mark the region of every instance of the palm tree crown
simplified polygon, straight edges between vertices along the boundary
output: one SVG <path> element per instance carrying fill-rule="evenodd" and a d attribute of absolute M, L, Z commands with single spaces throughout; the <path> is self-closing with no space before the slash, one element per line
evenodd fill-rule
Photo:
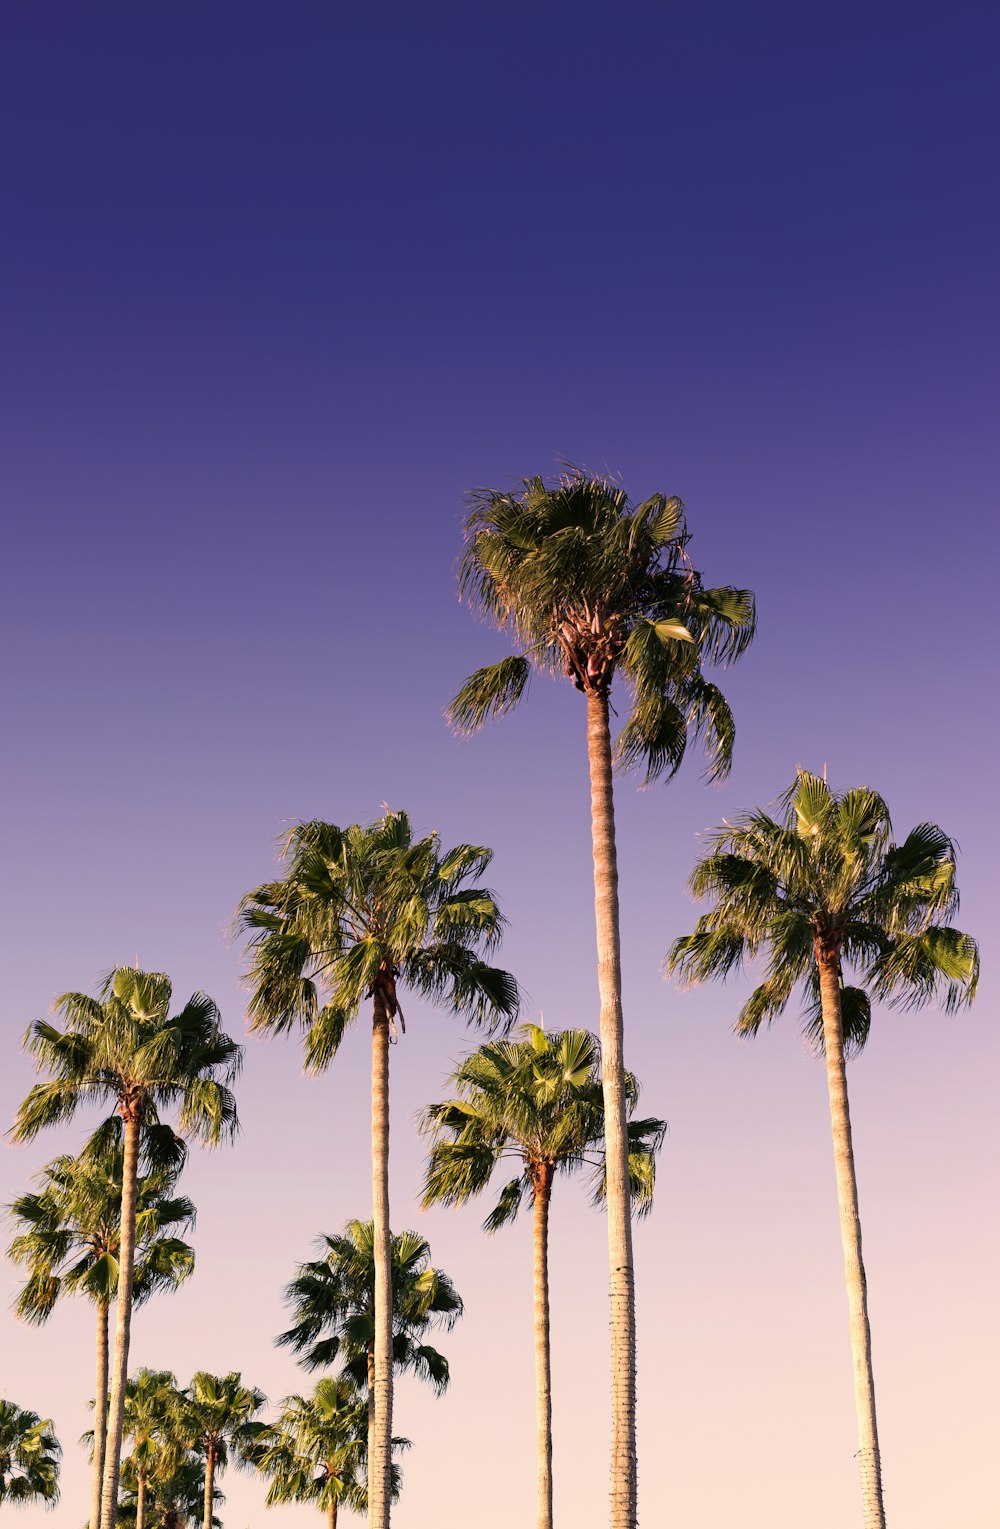
<path fill-rule="evenodd" d="M 404 985 L 481 1023 L 511 1018 L 517 1010 L 517 990 L 512 978 L 481 958 L 499 942 L 503 921 L 493 894 L 468 882 L 485 872 L 493 856 L 487 848 L 463 844 L 443 854 L 437 834 L 414 840 L 408 815 L 400 810 L 366 826 L 341 827 L 317 821 L 297 825 L 286 838 L 286 877 L 253 890 L 241 903 L 240 922 L 250 933 L 253 1028 L 281 1031 L 299 1023 L 306 1031 L 306 1066 L 321 1072 L 335 1056 L 346 1027 L 367 997 L 377 998 L 391 1022 L 404 1025 L 398 989 Z"/>
<path fill-rule="evenodd" d="M 23 1506 L 38 1502 L 52 1505 L 58 1498 L 60 1445 L 52 1430 L 52 1423 L 8 1400 L 0 1400 L 0 1505 Z"/>
<path fill-rule="evenodd" d="M 296 1502 L 310 1503 L 326 1513 L 341 1503 L 357 1512 L 366 1511 L 367 1499 L 362 1470 L 367 1444 L 367 1403 L 351 1379 L 344 1377 L 323 1377 L 308 1397 L 296 1394 L 284 1398 L 278 1418 L 268 1433 L 256 1463 L 270 1483 L 266 1500 L 268 1505 Z"/>
<path fill-rule="evenodd" d="M 512 492 L 481 490 L 471 495 L 460 575 L 461 592 L 470 604 L 513 638 L 519 652 L 470 676 L 451 705 L 450 716 L 461 730 L 471 730 L 511 709 L 523 694 L 532 667 L 568 676 L 583 693 L 607 694 L 618 672 L 632 691 L 629 712 L 616 746 L 620 764 L 644 767 L 647 780 L 678 769 L 690 734 L 706 738 L 713 777 L 728 771 L 735 729 L 723 693 L 703 676 L 703 661 L 725 662 L 739 657 L 753 637 L 755 618 L 753 595 L 731 587 L 708 588 L 687 555 L 688 535 L 681 500 L 658 494 L 635 506 L 618 483 L 571 468 L 555 484 L 528 477 Z"/>
<path fill-rule="evenodd" d="M 125 967 L 113 969 L 103 984 L 98 999 L 76 991 L 61 995 L 54 1008 L 66 1021 L 62 1032 L 48 1021 L 38 1020 L 28 1030 L 25 1044 L 51 1076 L 50 1081 L 33 1086 L 18 1112 L 12 1135 L 18 1142 L 32 1139 L 41 1129 L 72 1118 L 81 1104 L 111 1105 L 125 1121 L 137 1119 L 147 1128 L 156 1126 L 162 1108 L 178 1106 L 181 1133 L 213 1144 L 238 1130 L 235 1102 L 228 1085 L 239 1072 L 243 1048 L 221 1031 L 218 1007 L 205 994 L 194 994 L 177 1016 L 169 1017 L 172 989 L 167 976 Z"/>
<path fill-rule="evenodd" d="M 713 901 L 693 933 L 675 941 L 667 963 L 691 982 L 728 974 L 760 951 L 767 953 L 766 975 L 740 1012 L 735 1028 L 750 1035 L 782 1012 L 798 984 L 806 990 L 805 1022 L 808 1033 L 821 1043 L 820 967 L 831 962 L 839 978 L 844 1045 L 859 1050 L 869 1035 L 872 998 L 909 1009 L 940 995 L 948 1012 L 974 998 L 980 959 L 975 940 L 946 922 L 957 909 L 955 845 L 937 825 L 921 823 L 900 843 L 895 842 L 887 805 L 875 791 L 860 787 L 837 795 L 821 778 L 802 771 L 785 798 L 784 813 L 776 819 L 758 810 L 712 833 L 709 853 L 698 863 L 691 878 L 692 891 Z M 843 984 L 843 965 L 851 966 L 861 977 L 857 987 Z"/>
<path fill-rule="evenodd" d="M 28 1269 L 28 1277 L 15 1302 L 16 1314 L 29 1323 L 45 1322 L 63 1291 L 84 1294 L 98 1306 L 111 1306 L 117 1291 L 124 1153 L 119 1139 L 110 1146 L 91 1143 L 78 1159 L 64 1154 L 45 1167 L 38 1176 L 39 1190 L 19 1196 L 8 1208 L 12 1220 L 21 1228 L 7 1250 L 10 1258 Z M 172 1194 L 177 1178 L 177 1168 L 158 1168 L 138 1180 L 136 1258 L 133 1285 L 134 1301 L 140 1304 L 157 1291 L 175 1288 L 194 1271 L 194 1251 L 178 1234 L 194 1225 L 196 1210 L 189 1198 Z"/>
<path fill-rule="evenodd" d="M 461 1203 L 487 1189 L 496 1167 L 510 1158 L 521 1164 L 521 1171 L 506 1183 L 484 1224 L 491 1233 L 516 1217 L 526 1196 L 529 1202 L 554 1173 L 589 1169 L 594 1202 L 602 1202 L 605 1194 L 604 1113 L 597 1037 L 582 1029 L 548 1033 L 538 1026 L 527 1026 L 522 1039 L 489 1042 L 464 1059 L 451 1078 L 457 1096 L 427 1109 L 423 1124 L 433 1140 L 422 1203 Z M 641 1216 L 651 1208 L 656 1156 L 667 1126 L 661 1119 L 629 1119 L 629 1164 L 633 1207 Z M 639 1087 L 633 1074 L 625 1074 L 631 1117 L 638 1101 Z"/>
<path fill-rule="evenodd" d="M 311 1370 L 339 1363 L 343 1374 L 363 1389 L 369 1384 L 374 1334 L 375 1245 L 372 1222 L 351 1221 L 340 1235 L 325 1235 L 326 1254 L 321 1258 L 301 1265 L 285 1296 L 296 1317 L 292 1327 L 280 1335 L 278 1342 L 296 1352 L 305 1368 Z M 428 1242 L 410 1230 L 392 1236 L 392 1353 L 394 1370 L 414 1373 L 441 1393 L 448 1385 L 449 1369 L 446 1358 L 424 1339 L 436 1327 L 450 1329 L 462 1314 L 463 1303 L 447 1273 L 433 1266 Z"/>

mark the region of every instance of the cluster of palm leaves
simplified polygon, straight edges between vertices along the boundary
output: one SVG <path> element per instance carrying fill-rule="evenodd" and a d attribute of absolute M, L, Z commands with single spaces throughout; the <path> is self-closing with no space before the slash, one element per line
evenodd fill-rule
<path fill-rule="evenodd" d="M 364 1010 L 371 1022 L 372 1217 L 327 1237 L 287 1287 L 294 1321 L 278 1340 L 321 1377 L 311 1394 L 287 1396 L 270 1424 L 258 1417 L 265 1399 L 236 1376 L 197 1376 L 182 1393 L 167 1372 L 128 1373 L 131 1306 L 189 1275 L 193 1256 L 181 1238 L 194 1210 L 175 1190 L 188 1136 L 214 1144 L 238 1128 L 231 1086 L 242 1057 L 204 994 L 170 1018 L 170 982 L 160 974 L 115 968 L 96 998 L 68 993 L 55 1005 L 66 1025 L 37 1022 L 28 1041 L 47 1077 L 25 1099 L 13 1132 L 21 1141 L 93 1104 L 111 1110 L 77 1164 L 61 1157 L 12 1209 L 20 1229 L 10 1251 L 29 1270 L 19 1314 L 42 1322 L 63 1290 L 84 1292 L 98 1309 L 98 1383 L 91 1529 L 214 1521 L 218 1476 L 230 1456 L 267 1477 L 269 1502 L 310 1502 L 334 1524 L 343 1506 L 388 1529 L 406 1441 L 393 1433 L 394 1375 L 408 1370 L 443 1391 L 449 1364 L 428 1339 L 461 1315 L 462 1301 L 420 1237 L 391 1231 L 389 1196 L 389 1052 L 404 1035 L 410 994 L 491 1033 L 454 1071 L 450 1096 L 424 1112 L 429 1151 L 423 1203 L 459 1204 L 495 1188 L 489 1233 L 532 1209 L 535 1306 L 538 1526 L 552 1529 L 553 1487 L 548 1230 L 552 1188 L 559 1174 L 582 1173 L 608 1220 L 611 1325 L 611 1528 L 637 1526 L 636 1353 L 632 1218 L 650 1209 L 664 1121 L 637 1115 L 639 1084 L 625 1066 L 614 771 L 639 769 L 646 783 L 677 771 L 692 740 L 704 743 L 711 778 L 730 770 L 735 730 L 730 707 L 706 670 L 738 659 L 754 637 L 755 603 L 748 590 L 708 584 L 691 560 L 684 505 L 661 494 L 635 506 L 618 483 L 571 469 L 555 482 L 527 478 L 514 491 L 473 494 L 460 576 L 461 595 L 510 639 L 514 651 L 467 679 L 449 709 L 455 727 L 467 731 L 507 712 L 526 694 L 532 670 L 569 678 L 586 702 L 600 1030 L 511 1030 L 521 1005 L 517 982 L 495 962 L 504 924 L 495 894 L 482 882 L 493 856 L 486 847 L 417 836 L 403 810 L 366 824 L 298 823 L 285 838 L 281 876 L 246 893 L 237 920 L 247 939 L 250 1025 L 259 1031 L 301 1033 L 307 1070 L 326 1071 L 348 1028 Z M 773 814 L 756 810 L 715 832 L 691 882 L 708 906 L 693 932 L 674 941 L 666 964 L 688 982 L 727 976 L 760 959 L 765 968 L 735 1027 L 752 1036 L 801 992 L 804 1023 L 826 1066 L 848 1296 L 865 1529 L 884 1529 L 885 1516 L 846 1063 L 866 1043 L 874 1001 L 907 1008 L 940 996 L 948 1009 L 970 1001 L 979 976 L 976 942 L 950 924 L 957 906 L 954 843 L 930 823 L 897 839 L 884 800 L 867 788 L 836 792 L 821 778 L 800 770 Z M 55 1496 L 57 1447 L 48 1424 L 5 1403 L 0 1418 L 0 1497 Z M 111 1306 L 116 1310 L 113 1363 L 107 1358 Z"/>

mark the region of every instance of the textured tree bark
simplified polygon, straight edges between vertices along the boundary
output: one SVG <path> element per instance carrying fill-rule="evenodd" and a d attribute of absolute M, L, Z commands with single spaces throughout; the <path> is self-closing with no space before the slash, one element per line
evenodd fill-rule
<path fill-rule="evenodd" d="M 372 1069 L 372 1149 L 375 1280 L 374 1323 L 375 1334 L 373 1452 L 369 1458 L 369 1523 L 376 1529 L 388 1529 L 390 1521 L 390 1488 L 392 1416 L 392 1317 L 391 1242 L 388 1174 L 389 1140 L 388 1090 L 389 1086 L 389 1035 L 388 1016 L 381 996 L 376 989 L 374 1007 Z"/>
<path fill-rule="evenodd" d="M 636 1385 L 636 1344 L 633 1263 L 628 1162 L 627 1103 L 625 1096 L 618 887 L 608 696 L 604 691 L 587 693 L 588 751 L 590 774 L 593 853 L 607 1181 L 607 1212 L 610 1268 L 612 1432 L 610 1486 L 610 1529 L 637 1529 L 637 1463 L 635 1433 Z"/>
<path fill-rule="evenodd" d="M 135 1529 L 145 1529 L 146 1492 L 147 1490 L 145 1473 L 139 1472 L 137 1479 L 137 1493 L 136 1524 Z"/>
<path fill-rule="evenodd" d="M 331 1503 L 328 1510 L 328 1529 L 336 1529 L 337 1524 L 338 1506 L 338 1502 L 335 1497 Z"/>
<path fill-rule="evenodd" d="M 101 1529 L 114 1529 L 116 1524 L 126 1380 L 127 1379 L 134 1270 L 136 1203 L 141 1109 L 133 1108 L 125 1119 L 123 1138 L 124 1153 L 114 1360 L 109 1404 L 101 1512 Z"/>
<path fill-rule="evenodd" d="M 207 1448 L 206 1457 L 204 1498 L 203 1529 L 211 1529 L 214 1491 L 215 1457 L 215 1447 L 210 1443 Z"/>
<path fill-rule="evenodd" d="M 825 1053 L 838 1200 L 848 1302 L 859 1446 L 858 1456 L 861 1479 L 865 1529 L 885 1529 L 885 1525 L 867 1297 L 845 1063 L 841 1012 L 839 959 L 821 952 L 818 956 Z"/>
<path fill-rule="evenodd" d="M 536 1391 L 537 1477 L 537 1513 L 538 1529 L 552 1529 L 553 1519 L 551 1360 L 548 1261 L 548 1233 L 550 1200 L 553 1171 L 549 1164 L 543 1164 L 533 1171 L 534 1194 L 533 1215 L 533 1282 Z"/>
<path fill-rule="evenodd" d="M 97 1332 L 94 1443 L 90 1520 L 90 1529 L 100 1529 L 102 1491 L 106 1446 L 109 1358 L 109 1305 L 101 1302 L 98 1306 Z"/>

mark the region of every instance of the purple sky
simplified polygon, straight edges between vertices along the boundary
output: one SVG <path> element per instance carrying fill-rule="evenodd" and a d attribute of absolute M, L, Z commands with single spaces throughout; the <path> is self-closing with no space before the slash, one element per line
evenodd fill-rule
<path fill-rule="evenodd" d="M 956 1018 L 880 1014 L 852 1084 L 889 1514 L 908 1529 L 988 1529 L 995 1517 L 996 1071 L 996 705 L 997 21 L 989 5 L 737 5 L 41 5 L 12 0 L 0 25 L 4 209 L 0 474 L 5 529 L 0 598 L 5 678 L 3 1120 L 34 1080 L 19 1037 L 55 996 L 126 960 L 171 972 L 178 998 L 205 987 L 241 1033 L 240 955 L 225 932 L 241 892 L 268 873 L 281 825 L 314 814 L 345 823 L 405 805 L 419 828 L 495 846 L 494 882 L 512 923 L 504 954 L 549 1026 L 597 1025 L 583 710 L 571 689 L 537 682 L 522 713 L 469 743 L 450 737 L 441 710 L 466 671 L 504 651 L 453 596 L 464 490 L 575 462 L 618 472 L 634 494 L 680 493 L 705 575 L 757 589 L 761 635 L 726 685 L 737 714 L 737 764 L 725 787 L 706 789 L 694 757 L 669 788 L 619 790 L 628 1050 L 650 1111 L 670 1118 L 657 1211 L 639 1233 L 642 1522 L 705 1529 L 839 1529 L 858 1518 L 851 1377 L 824 1080 L 790 1020 L 751 1046 L 729 1034 L 742 986 L 681 995 L 661 982 L 661 955 L 695 915 L 683 887 L 700 830 L 783 789 L 799 763 L 885 792 L 899 827 L 936 819 L 961 842 L 962 923 L 984 942 L 984 981 L 976 1010 Z M 279 1293 L 317 1234 L 369 1213 L 367 1040 L 359 1025 L 327 1079 L 303 1081 L 295 1044 L 250 1042 L 239 1098 L 245 1133 L 234 1150 L 193 1154 L 185 1185 L 199 1206 L 195 1280 L 137 1318 L 134 1363 L 241 1370 L 274 1398 L 309 1383 L 270 1341 L 286 1322 Z M 401 1386 L 397 1427 L 412 1439 L 398 1529 L 477 1523 L 486 1529 L 529 1521 L 534 1489 L 529 1226 L 482 1239 L 480 1211 L 417 1213 L 422 1151 L 412 1123 L 466 1043 L 459 1026 L 420 1007 L 394 1057 L 393 1222 L 421 1229 L 467 1300 L 445 1401 Z M 553 1228 L 557 1512 L 582 1529 L 605 1522 L 605 1274 L 604 1225 L 569 1183 L 559 1189 Z M 0 1393 L 54 1417 L 66 1447 L 62 1519 L 87 1511 L 81 1433 L 92 1386 L 92 1312 L 72 1301 L 40 1332 L 0 1316 Z M 258 1484 L 229 1473 L 227 1529 L 312 1523 L 309 1509 L 264 1511 Z M 0 1201 L 21 1192 L 35 1167 L 81 1141 L 82 1125 L 0 1157 Z"/>

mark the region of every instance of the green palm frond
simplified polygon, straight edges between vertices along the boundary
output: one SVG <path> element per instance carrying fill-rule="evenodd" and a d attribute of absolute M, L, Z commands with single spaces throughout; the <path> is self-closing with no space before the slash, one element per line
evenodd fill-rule
<path fill-rule="evenodd" d="M 450 1080 L 456 1091 L 453 1097 L 426 1109 L 421 1125 L 431 1142 L 421 1203 L 460 1204 L 486 1191 L 499 1164 L 512 1158 L 522 1170 L 505 1184 L 483 1227 L 491 1233 L 515 1219 L 524 1202 L 532 1203 L 538 1178 L 557 1172 L 574 1173 L 589 1164 L 594 1192 L 599 1199 L 603 1191 L 604 1122 L 599 1041 L 585 1029 L 548 1033 L 538 1025 L 528 1025 L 515 1038 L 488 1042 L 464 1058 Z M 637 1208 L 645 1214 L 655 1175 L 655 1160 L 666 1128 L 662 1121 L 629 1121 L 635 1128 Z M 625 1076 L 630 1118 L 634 1113 L 640 1091 L 633 1076 Z"/>
<path fill-rule="evenodd" d="M 469 496 L 465 547 L 459 570 L 460 597 L 514 639 L 518 652 L 471 675 L 450 705 L 449 716 L 457 730 L 467 732 L 508 711 L 521 699 L 531 667 L 569 677 L 581 691 L 607 693 L 619 672 L 632 696 L 615 755 L 622 768 L 640 767 L 648 780 L 674 773 L 683 758 L 689 733 L 708 744 L 710 775 L 721 776 L 729 767 L 733 741 L 732 717 L 719 690 L 704 679 L 703 664 L 728 664 L 740 656 L 753 638 L 756 618 L 752 593 L 729 586 L 707 588 L 685 551 L 690 538 L 682 501 L 658 493 L 637 506 L 617 482 L 569 466 L 557 481 L 526 477 L 513 492 L 478 490 Z"/>
<path fill-rule="evenodd" d="M 842 1037 L 847 1054 L 862 1050 L 870 1031 L 872 998 L 900 1008 L 919 1007 L 937 996 L 948 1013 L 973 1000 L 978 982 L 979 952 L 974 938 L 944 922 L 958 907 L 954 843 L 937 825 L 921 823 L 898 845 L 894 840 L 888 806 L 878 793 L 864 786 L 838 794 L 825 780 L 802 769 L 781 800 L 780 819 L 757 810 L 710 833 L 709 850 L 692 871 L 691 889 L 712 904 L 692 933 L 675 940 L 667 959 L 667 968 L 689 982 L 727 975 L 759 952 L 767 957 L 766 977 L 746 1002 L 735 1024 L 739 1033 L 752 1034 L 783 1011 L 796 987 L 804 988 L 803 1021 L 807 1036 L 821 1044 L 823 1027 L 818 984 L 819 964 L 824 962 L 840 984 Z M 859 975 L 857 983 L 845 982 L 840 971 L 845 963 Z"/>

